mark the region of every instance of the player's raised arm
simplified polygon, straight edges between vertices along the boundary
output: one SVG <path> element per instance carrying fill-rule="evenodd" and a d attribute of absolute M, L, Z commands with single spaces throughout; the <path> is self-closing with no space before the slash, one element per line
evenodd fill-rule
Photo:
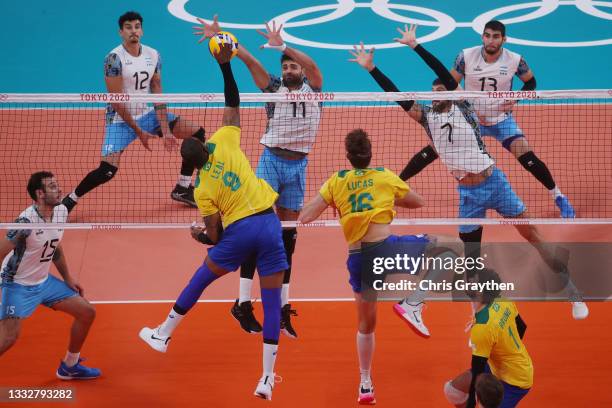
<path fill-rule="evenodd" d="M 398 38 L 394 38 L 394 41 L 407 45 L 415 51 L 435 73 L 440 79 L 448 91 L 456 90 L 459 86 L 455 79 L 444 65 L 440 61 L 416 41 L 416 31 L 417 25 L 413 23 L 409 28 L 406 24 L 403 32 L 399 27 L 397 30 L 402 36 Z"/>
<path fill-rule="evenodd" d="M 262 64 L 245 48 L 243 44 L 239 44 L 237 57 L 243 61 L 249 70 L 257 87 L 263 89 L 267 87 L 269 82 L 269 74 Z M 201 36 L 198 43 L 210 38 L 220 31 L 222 30 L 218 22 L 218 15 L 214 15 L 212 23 L 208 23 L 202 19 L 198 18 L 198 21 L 202 24 L 199 26 L 193 26 L 195 35 Z"/>
<path fill-rule="evenodd" d="M 368 51 L 366 51 L 362 41 L 359 47 L 354 45 L 354 51 L 349 51 L 354 58 L 348 60 L 354 62 L 369 72 L 379 85 L 385 92 L 400 92 L 396 85 L 378 68 L 375 65 L 373 60 L 375 48 L 372 48 Z M 416 101 L 398 101 L 397 103 L 409 114 L 411 118 L 419 122 L 421 118 L 421 109 L 419 105 L 414 103 Z"/>
<path fill-rule="evenodd" d="M 316 90 L 321 90 L 323 83 L 323 76 L 318 66 L 313 59 L 303 52 L 287 46 L 281 36 L 282 24 L 277 28 L 275 21 L 272 21 L 272 29 L 266 21 L 266 31 L 256 30 L 267 39 L 267 43 L 261 46 L 261 48 L 272 48 L 280 50 L 288 57 L 299 64 L 304 69 L 304 73 L 311 87 Z"/>
<path fill-rule="evenodd" d="M 239 108 L 240 98 L 238 89 L 231 67 L 230 61 L 232 57 L 232 44 L 225 43 L 220 45 L 220 51 L 214 55 L 222 71 L 224 82 L 224 87 L 225 105 L 222 123 L 223 126 L 240 126 L 240 121 Z"/>

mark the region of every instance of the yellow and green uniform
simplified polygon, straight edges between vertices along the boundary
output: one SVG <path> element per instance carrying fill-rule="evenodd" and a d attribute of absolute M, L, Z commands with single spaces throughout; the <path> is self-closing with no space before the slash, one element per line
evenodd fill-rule
<path fill-rule="evenodd" d="M 240 128 L 235 126 L 223 126 L 205 143 L 209 154 L 209 160 L 200 171 L 196 181 L 194 194 L 195 200 L 202 216 L 205 217 L 220 212 L 222 217 L 224 228 L 241 219 L 272 207 L 278 196 L 265 180 L 256 177 L 247 158 L 240 148 Z"/>
<path fill-rule="evenodd" d="M 390 170 L 380 167 L 375 168 L 344 170 L 339 171 L 333 175 L 324 183 L 319 192 L 326 203 L 337 208 L 340 214 L 340 220 L 346 240 L 350 244 L 359 241 L 366 233 L 370 223 L 386 224 L 391 222 L 395 215 L 394 204 L 395 200 L 404 197 L 410 190 L 409 186 Z"/>
<path fill-rule="evenodd" d="M 504 299 L 496 299 L 493 303 L 476 313 L 474 323 L 471 329 L 470 341 L 473 356 L 486 357 L 492 372 L 497 378 L 506 383 L 523 389 L 529 389 L 533 384 L 533 366 L 532 361 L 519 335 L 516 323 L 518 311 L 514 303 Z"/>

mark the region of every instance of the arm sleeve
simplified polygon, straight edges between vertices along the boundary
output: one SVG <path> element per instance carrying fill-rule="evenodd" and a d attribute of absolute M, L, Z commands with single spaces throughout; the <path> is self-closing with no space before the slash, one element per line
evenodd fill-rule
<path fill-rule="evenodd" d="M 516 324 L 518 333 L 520 338 L 523 339 L 523 337 L 526 331 L 527 326 L 525 322 L 523 320 L 520 315 L 517 314 L 516 318 L 515 319 Z"/>
<path fill-rule="evenodd" d="M 269 80 L 268 85 L 264 88 L 261 90 L 265 93 L 273 93 L 277 92 L 281 85 L 281 78 L 278 77 L 274 75 L 270 74 L 269 76 Z"/>
<path fill-rule="evenodd" d="M 15 229 L 11 230 L 8 230 L 6 236 L 7 240 L 15 244 L 20 241 L 24 240 L 31 234 L 32 230 L 30 229 Z M 15 220 L 15 223 L 30 223 L 29 219 L 24 217 L 20 217 Z"/>
<path fill-rule="evenodd" d="M 117 54 L 111 53 L 106 56 L 104 63 L 105 76 L 110 77 L 117 77 L 122 75 L 122 64 L 120 59 Z"/>
<path fill-rule="evenodd" d="M 486 370 L 487 358 L 472 355 L 472 359 L 471 366 L 472 379 L 470 385 L 468 400 L 465 408 L 475 408 L 476 400 L 475 386 L 478 375 L 482 374 Z"/>
<path fill-rule="evenodd" d="M 419 44 L 413 49 L 425 62 L 434 72 L 442 82 L 446 88 L 450 91 L 457 89 L 458 84 L 452 76 L 446 67 L 434 56 L 426 50 L 423 46 Z"/>
<path fill-rule="evenodd" d="M 393 82 L 381 71 L 376 66 L 370 73 L 371 75 L 385 92 L 399 92 L 399 90 Z M 413 105 L 415 101 L 399 101 L 397 102 L 405 111 L 409 111 Z"/>
<path fill-rule="evenodd" d="M 521 89 L 521 90 L 525 91 L 529 91 L 537 89 L 536 88 L 536 80 L 534 75 L 530 80 L 526 81 Z"/>
<path fill-rule="evenodd" d="M 461 51 L 456 58 L 453 67 L 458 73 L 464 76 L 465 76 L 465 60 L 463 51 Z"/>

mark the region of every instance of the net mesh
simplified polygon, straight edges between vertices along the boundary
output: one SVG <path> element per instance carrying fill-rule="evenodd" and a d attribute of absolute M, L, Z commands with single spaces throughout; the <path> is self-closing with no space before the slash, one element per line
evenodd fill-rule
<path fill-rule="evenodd" d="M 570 199 L 580 220 L 612 219 L 612 93 L 607 90 L 579 90 L 497 93 L 466 92 L 438 93 L 363 93 L 287 94 L 241 94 L 241 147 L 255 170 L 264 147 L 259 142 L 267 127 L 266 102 L 290 104 L 299 117 L 302 103 L 321 102 L 321 117 L 314 146 L 308 155 L 305 192 L 305 201 L 315 196 L 323 182 L 337 170 L 352 168 L 345 157 L 344 136 L 359 126 L 369 133 L 373 144 L 372 167 L 385 167 L 399 174 L 412 156 L 428 144 L 429 140 L 424 128 L 409 117 L 394 101 L 416 99 L 418 103 L 429 104 L 433 98 L 459 100 L 490 100 L 493 105 L 501 99 L 519 100 L 512 113 L 533 150 L 548 167 L 561 191 Z M 223 110 L 223 94 L 114 95 L 110 94 L 0 94 L 1 189 L 0 202 L 0 223 L 5 226 L 31 203 L 25 187 L 30 174 L 44 169 L 55 173 L 65 195 L 73 190 L 84 177 L 99 165 L 107 120 L 105 110 L 107 102 L 130 99 L 130 103 L 165 102 L 169 110 L 181 119 L 205 127 L 208 138 L 220 126 Z M 137 223 L 145 225 L 183 225 L 199 218 L 197 210 L 171 200 L 170 193 L 177 182 L 181 165 L 180 153 L 164 151 L 162 141 L 152 140 L 150 153 L 137 141 L 130 144 L 121 155 L 119 170 L 115 178 L 81 198 L 70 219 L 74 223 Z M 420 220 L 424 223 L 444 222 L 459 223 L 457 181 L 439 158 L 407 183 L 426 199 L 427 205 L 419 210 L 398 210 L 397 220 Z M 545 220 L 558 220 L 559 212 L 550 193 L 493 137 L 483 137 L 487 150 L 526 205 L 531 216 Z M 337 215 L 329 208 L 320 219 L 326 221 L 336 220 Z M 493 211 L 488 217 L 499 217 Z"/>

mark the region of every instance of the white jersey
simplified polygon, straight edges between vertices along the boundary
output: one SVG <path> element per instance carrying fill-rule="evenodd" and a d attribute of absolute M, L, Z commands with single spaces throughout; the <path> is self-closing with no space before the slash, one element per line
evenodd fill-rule
<path fill-rule="evenodd" d="M 482 55 L 483 49 L 482 45 L 470 48 L 464 49 L 462 53 L 464 60 L 464 74 L 465 89 L 468 91 L 508 91 L 512 90 L 512 81 L 515 74 L 523 75 L 518 70 L 520 64 L 522 59 L 520 55 L 503 48 L 500 56 L 494 63 L 487 63 Z M 482 125 L 494 125 L 506 119 L 507 113 L 500 107 L 505 101 L 494 99 L 479 99 L 472 101 Z"/>
<path fill-rule="evenodd" d="M 293 102 L 278 102 L 265 104 L 268 117 L 268 124 L 260 143 L 268 147 L 275 147 L 302 153 L 308 154 L 314 144 L 321 116 L 321 102 L 306 101 L 302 100 Z M 281 83 L 278 78 L 271 77 L 271 83 L 264 91 L 273 92 L 302 93 L 316 93 L 306 81 L 299 90 L 291 91 Z"/>
<path fill-rule="evenodd" d="M 105 76 L 115 77 L 122 76 L 122 92 L 132 94 L 143 94 L 150 93 L 150 85 L 153 75 L 161 70 L 161 60 L 158 52 L 154 49 L 145 45 L 141 45 L 141 51 L 139 56 L 135 57 L 128 53 L 123 45 L 119 45 L 108 54 L 105 60 Z M 125 103 L 129 112 L 135 120 L 154 109 L 146 103 Z M 115 112 L 110 103 L 107 108 L 107 123 L 113 123 L 124 122 L 119 114 Z"/>
<path fill-rule="evenodd" d="M 46 229 L 40 230 L 35 229 L 25 230 L 9 230 L 6 238 L 15 244 L 15 248 L 3 259 L 1 270 L 2 283 L 13 282 L 28 286 L 40 284 L 47 279 L 54 253 L 63 235 L 63 229 L 50 230 Z M 32 205 L 22 212 L 16 222 L 27 224 L 32 223 L 44 223 L 45 221 L 40 215 L 36 207 Z M 51 223 L 65 223 L 68 216 L 67 208 L 63 205 L 59 205 L 54 208 Z"/>
<path fill-rule="evenodd" d="M 467 101 L 459 101 L 453 104 L 448 112 L 437 113 L 429 106 L 422 106 L 422 117 L 420 122 L 431 139 L 440 158 L 454 176 L 459 180 L 469 173 L 477 174 L 485 170 L 494 164 L 494 161 L 488 153 L 480 135 L 479 125 L 473 109 Z"/>

